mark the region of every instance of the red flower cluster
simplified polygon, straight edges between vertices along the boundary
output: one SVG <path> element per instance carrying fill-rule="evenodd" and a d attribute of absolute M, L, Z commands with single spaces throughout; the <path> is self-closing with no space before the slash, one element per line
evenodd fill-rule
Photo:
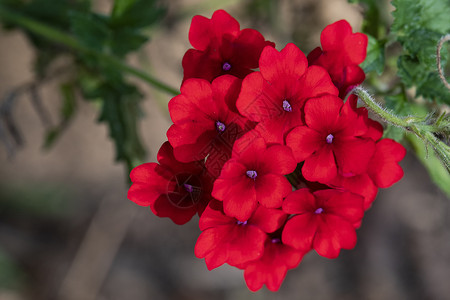
<path fill-rule="evenodd" d="M 219 10 L 209 19 L 199 16 L 194 17 L 189 34 L 190 43 L 197 49 L 189 49 L 183 58 L 184 78 L 180 94 L 169 101 L 169 109 L 173 124 L 167 132 L 168 142 L 164 143 L 158 155 L 158 163 L 149 163 L 136 167 L 131 174 L 132 185 L 128 194 L 129 199 L 142 206 L 149 206 L 156 215 L 170 218 L 177 224 L 185 223 L 198 213 L 201 232 L 195 248 L 196 256 L 204 259 L 209 270 L 226 263 L 244 270 L 244 277 L 250 290 L 255 291 L 265 285 L 272 291 L 278 290 L 288 270 L 296 267 L 306 253 L 313 249 L 320 255 L 329 258 L 337 258 L 341 249 L 352 249 L 356 244 L 356 229 L 360 226 L 364 213 L 371 205 L 379 188 L 389 187 L 402 178 L 403 172 L 398 163 L 405 155 L 405 149 L 393 140 L 381 139 L 383 128 L 379 123 L 369 118 L 367 110 L 357 106 L 357 97 L 352 95 L 343 101 L 349 89 L 363 81 L 365 75 L 359 65 L 366 57 L 367 36 L 353 32 L 349 24 L 342 20 L 326 27 L 321 36 L 322 49 L 318 47 L 307 56 L 295 45 L 290 43 L 280 51 L 275 50 L 273 43 L 265 41 L 261 34 L 251 29 L 240 30 L 238 22 L 224 11 Z"/>

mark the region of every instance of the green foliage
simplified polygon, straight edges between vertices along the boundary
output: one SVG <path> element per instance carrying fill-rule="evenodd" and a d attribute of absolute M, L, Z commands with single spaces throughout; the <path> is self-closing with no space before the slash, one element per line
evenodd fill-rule
<path fill-rule="evenodd" d="M 394 19 L 391 29 L 392 32 L 403 47 L 403 51 L 398 60 L 398 74 L 406 87 L 416 87 L 416 96 L 422 96 L 426 99 L 441 103 L 450 104 L 450 94 L 438 77 L 436 65 L 436 46 L 440 38 L 445 34 L 450 32 L 450 1 L 434 0 L 394 0 L 392 3 L 396 9 L 393 13 Z M 442 59 L 444 65 L 448 57 L 446 51 L 442 51 Z"/>
<path fill-rule="evenodd" d="M 365 73 L 372 72 L 370 71 L 375 71 L 380 75 L 384 70 L 385 60 L 385 56 L 384 41 L 378 41 L 372 36 L 368 34 L 368 39 L 367 56 L 365 60 L 361 65 Z"/>
<path fill-rule="evenodd" d="M 103 15 L 92 12 L 89 0 L 34 0 L 24 1 L 0 0 L 0 14 L 2 8 L 8 11 L 19 12 L 19 17 L 24 17 L 44 23 L 63 32 L 75 47 L 69 48 L 56 43 L 24 26 L 25 31 L 36 48 L 36 73 L 41 78 L 48 76 L 49 67 L 54 59 L 62 55 L 70 55 L 75 65 L 71 70 L 76 70 L 69 82 L 61 86 L 62 103 L 59 124 L 47 131 L 43 147 L 50 148 L 63 132 L 76 112 L 76 95 L 78 90 L 88 100 L 100 102 L 101 110 L 98 121 L 107 124 L 110 136 L 115 144 L 117 160 L 124 162 L 129 170 L 144 159 L 145 152 L 139 137 L 137 126 L 140 115 L 139 102 L 143 96 L 136 87 L 126 81 L 120 69 L 122 61 L 127 54 L 138 49 L 149 40 L 144 32 L 145 28 L 155 24 L 162 19 L 166 11 L 158 0 L 115 0 L 111 15 Z M 7 28 L 15 28 L 12 23 L 4 22 Z M 40 28 L 49 32 L 47 28 Z"/>

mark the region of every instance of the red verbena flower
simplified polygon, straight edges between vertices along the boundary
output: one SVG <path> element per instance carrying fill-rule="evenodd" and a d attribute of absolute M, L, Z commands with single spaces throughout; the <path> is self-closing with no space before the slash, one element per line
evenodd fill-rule
<path fill-rule="evenodd" d="M 136 167 L 131 171 L 130 176 L 132 184 L 128 192 L 128 199 L 142 206 L 149 206 L 154 214 L 160 217 L 168 217 L 175 223 L 180 225 L 189 221 L 196 213 L 201 214 L 211 198 L 211 194 L 212 183 L 209 176 L 204 176 L 204 168 L 199 162 L 185 163 L 181 163 L 176 160 L 173 155 L 173 149 L 169 142 L 165 142 L 161 147 L 157 156 L 159 163 L 146 163 Z"/>
<path fill-rule="evenodd" d="M 169 110 L 173 123 L 167 132 L 168 139 L 174 149 L 174 155 L 179 161 L 186 162 L 203 160 L 207 155 L 206 166 L 209 172 L 215 177 L 219 175 L 221 167 L 230 157 L 234 141 L 242 135 L 244 131 L 252 128 L 250 122 L 235 112 L 234 104 L 240 90 L 240 80 L 234 76 L 226 75 L 217 78 L 211 83 L 203 79 L 190 79 L 184 82 L 181 88 L 181 94 L 171 99 L 169 103 Z"/>
<path fill-rule="evenodd" d="M 364 213 L 363 206 L 363 198 L 356 194 L 331 189 L 327 190 L 322 190 L 312 193 L 307 189 L 299 189 L 288 195 L 283 203 L 283 211 L 294 216 L 287 221 L 282 233 L 282 242 L 302 251 L 307 251 L 313 248 L 320 255 L 329 258 L 335 258 L 339 255 L 340 249 L 352 249 L 356 244 L 356 233 L 353 224 L 359 222 L 362 218 Z"/>
<path fill-rule="evenodd" d="M 244 277 L 248 287 L 251 291 L 257 291 L 265 284 L 269 290 L 276 291 L 280 288 L 281 284 L 285 277 L 288 270 L 297 267 L 305 254 L 305 252 L 300 251 L 286 245 L 281 242 L 280 238 L 269 238 L 266 239 L 264 247 L 264 253 L 262 257 L 256 260 L 248 262 L 245 267 Z"/>
<path fill-rule="evenodd" d="M 305 179 L 309 181 L 318 181 L 322 183 L 329 183 L 339 173 L 345 175 L 361 174 L 367 171 L 367 167 L 375 149 L 375 142 L 369 138 L 362 137 L 367 131 L 367 127 L 363 121 L 350 107 L 349 102 L 343 103 L 341 99 L 335 96 L 325 95 L 319 98 L 310 99 L 304 106 L 306 126 L 299 126 L 293 129 L 288 135 L 286 139 L 286 143 L 292 150 L 297 162 L 305 161 L 302 169 L 302 173 Z"/>
<path fill-rule="evenodd" d="M 266 46 L 274 47 L 274 43 L 265 40 L 263 36 L 257 31 L 252 29 L 246 29 L 240 30 L 240 26 L 238 22 L 226 12 L 222 10 L 217 10 L 210 19 L 200 16 L 194 16 L 189 32 L 189 41 L 194 48 L 187 51 L 183 58 L 184 80 L 191 78 L 201 78 L 211 81 L 215 78 L 221 75 L 228 74 L 243 78 L 253 70 L 258 67 L 258 60 L 262 50 Z"/>
<path fill-rule="evenodd" d="M 211 270 L 225 263 L 235 266 L 240 266 L 247 262 L 260 258 L 263 254 L 264 248 L 264 243 L 267 238 L 267 234 L 275 231 L 280 228 L 288 216 L 279 209 L 269 209 L 259 206 L 248 220 L 243 222 L 224 214 L 222 208 L 222 203 L 217 201 L 213 200 L 205 210 L 201 217 L 199 222 L 200 230 L 202 230 L 195 247 L 195 255 L 199 258 L 204 258 L 208 269 Z"/>
<path fill-rule="evenodd" d="M 308 56 L 309 65 L 318 65 L 324 67 L 329 73 L 334 83 L 339 90 L 339 94 L 342 99 L 351 88 L 363 82 L 365 78 L 364 71 L 357 65 L 363 62 L 366 56 L 367 50 L 368 39 L 366 35 L 362 33 L 352 33 L 352 29 L 349 23 L 345 20 L 341 20 L 327 26 L 321 33 L 321 41 L 322 49 L 319 47 L 315 48 Z"/>
<path fill-rule="evenodd" d="M 291 43 L 279 52 L 271 47 L 264 48 L 259 61 L 260 72 L 249 74 L 243 81 L 240 95 L 235 104 L 241 114 L 251 120 L 259 123 L 255 129 L 263 136 L 266 142 L 283 144 L 285 135 L 290 130 L 296 126 L 303 124 L 301 110 L 305 102 L 310 98 L 325 94 L 337 95 L 338 93 L 327 72 L 323 68 L 316 66 L 309 67 L 306 57 L 298 47 Z"/>
<path fill-rule="evenodd" d="M 232 158 L 225 163 L 219 177 L 214 183 L 212 194 L 213 198 L 223 201 L 224 213 L 241 221 L 247 221 L 259 203 L 264 206 L 270 208 L 274 208 L 281 207 L 283 198 L 291 192 L 292 188 L 288 180 L 283 176 L 294 171 L 296 166 L 291 150 L 287 146 L 277 145 L 268 146 L 262 138 L 255 138 L 253 142 L 249 144 L 237 141 L 233 149 Z M 246 139 L 245 135 L 242 139 Z"/>

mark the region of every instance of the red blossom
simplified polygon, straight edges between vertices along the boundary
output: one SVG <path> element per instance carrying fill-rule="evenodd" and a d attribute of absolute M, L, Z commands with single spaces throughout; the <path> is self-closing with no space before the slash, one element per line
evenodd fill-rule
<path fill-rule="evenodd" d="M 259 61 L 260 72 L 255 72 L 249 75 L 243 80 L 241 92 L 237 100 L 236 105 L 240 113 L 255 122 L 260 122 L 255 129 L 263 136 L 266 142 L 283 144 L 285 135 L 290 130 L 296 126 L 303 124 L 301 110 L 305 102 L 310 98 L 325 94 L 337 95 L 338 93 L 327 72 L 323 68 L 316 66 L 309 67 L 306 57 L 298 47 L 291 43 L 279 52 L 271 47 L 264 48 Z"/>
<path fill-rule="evenodd" d="M 219 175 L 221 167 L 230 157 L 234 141 L 241 136 L 244 132 L 252 127 L 250 122 L 235 112 L 234 104 L 240 90 L 240 80 L 234 76 L 226 75 L 216 79 L 211 83 L 203 79 L 190 79 L 184 82 L 181 88 L 181 94 L 173 98 L 169 103 L 169 111 L 174 124 L 169 129 L 167 133 L 168 140 L 174 148 L 175 157 L 182 162 L 198 161 L 208 156 L 206 166 L 209 172 L 215 177 Z"/>
<path fill-rule="evenodd" d="M 293 129 L 286 138 L 286 143 L 292 150 L 297 162 L 305 161 L 302 169 L 302 173 L 305 179 L 309 181 L 318 181 L 322 183 L 328 183 L 337 176 L 338 172 L 344 175 L 352 175 L 361 174 L 367 171 L 367 167 L 375 149 L 375 142 L 369 138 L 363 138 L 362 136 L 367 133 L 367 127 L 361 118 L 350 108 L 349 103 L 343 104 L 341 99 L 335 96 L 325 95 L 319 98 L 310 99 L 304 106 L 306 126 L 300 126 Z"/>
<path fill-rule="evenodd" d="M 263 254 L 264 248 L 264 243 L 267 238 L 267 234 L 275 231 L 283 225 L 286 219 L 287 215 L 280 210 L 276 209 L 269 209 L 259 206 L 248 221 L 242 222 L 223 213 L 221 202 L 216 201 L 212 201 L 202 215 L 199 222 L 200 230 L 202 230 L 195 247 L 195 255 L 199 258 L 204 258 L 209 271 L 225 263 L 235 266 L 241 266 L 247 262 L 260 258 Z"/>
<path fill-rule="evenodd" d="M 244 277 L 248 287 L 252 291 L 257 291 L 265 284 L 270 291 L 277 291 L 280 287 L 285 277 L 288 270 L 297 267 L 305 254 L 306 253 L 293 248 L 282 243 L 279 238 L 267 238 L 264 247 L 264 253 L 262 257 L 254 261 L 248 262 L 246 265 L 244 273 Z"/>
<path fill-rule="evenodd" d="M 368 170 L 368 174 L 375 184 L 377 186 L 381 188 L 385 188 L 389 187 L 402 178 L 404 173 L 402 168 L 397 164 L 406 156 L 406 149 L 400 144 L 390 139 L 383 139 L 377 142 L 375 152 L 369 164 Z"/>
<path fill-rule="evenodd" d="M 290 183 L 283 175 L 289 174 L 295 170 L 296 164 L 293 158 L 291 150 L 287 146 L 277 145 L 268 146 L 262 138 L 255 138 L 251 144 L 236 142 L 231 159 L 225 163 L 219 177 L 214 183 L 212 195 L 215 198 L 223 202 L 224 210 L 227 215 L 235 217 L 242 222 L 248 220 L 259 203 L 264 206 L 270 208 L 274 208 L 281 207 L 283 198 L 292 190 Z"/>
<path fill-rule="evenodd" d="M 287 214 L 296 214 L 287 221 L 282 233 L 282 242 L 301 251 L 307 251 L 313 248 L 320 255 L 329 258 L 335 258 L 339 255 L 340 249 L 352 249 L 356 244 L 356 233 L 353 224 L 358 223 L 362 218 L 364 213 L 363 206 L 363 197 L 352 193 L 330 189 L 317 191 L 312 193 L 307 189 L 299 189 L 287 196 L 283 204 L 283 209 Z"/>
<path fill-rule="evenodd" d="M 218 10 L 213 13 L 211 20 L 202 16 L 194 16 L 189 32 L 189 39 L 191 44 L 195 49 L 188 50 L 184 56 L 182 63 L 184 71 L 184 80 L 191 78 L 201 78 L 211 81 L 218 76 L 226 74 L 232 75 L 243 78 L 253 70 L 258 67 L 258 60 L 262 50 L 266 46 L 274 47 L 274 43 L 265 40 L 263 36 L 257 31 L 252 29 L 246 29 L 240 30 L 240 26 L 238 22 L 226 12 L 222 10 Z"/>
<path fill-rule="evenodd" d="M 318 65 L 324 67 L 329 73 L 334 83 L 339 89 L 339 94 L 342 99 L 351 88 L 363 82 L 365 78 L 364 71 L 357 65 L 363 62 L 366 56 L 367 50 L 368 39 L 366 35 L 361 33 L 352 33 L 352 29 L 349 23 L 345 20 L 341 20 L 327 26 L 321 33 L 321 41 L 322 49 L 319 47 L 315 48 L 308 56 L 309 65 Z"/>
<path fill-rule="evenodd" d="M 197 162 L 189 163 L 181 163 L 176 160 L 173 155 L 173 149 L 168 141 L 161 146 L 157 156 L 159 163 L 146 163 L 134 168 L 130 174 L 130 178 L 133 183 L 128 192 L 128 199 L 142 206 L 149 206 L 154 214 L 160 217 L 168 217 L 175 223 L 180 225 L 189 221 L 196 213 L 201 214 L 211 198 L 211 194 L 212 183 L 208 176 L 204 176 L 204 170 L 201 164 Z"/>

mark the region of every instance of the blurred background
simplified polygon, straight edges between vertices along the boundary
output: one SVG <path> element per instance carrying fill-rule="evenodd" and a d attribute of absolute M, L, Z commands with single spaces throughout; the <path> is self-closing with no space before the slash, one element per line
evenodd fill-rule
<path fill-rule="evenodd" d="M 0 149 L 0 300 L 89 299 L 296 299 L 450 299 L 450 234 L 449 199 L 431 182 L 426 170 L 410 152 L 401 163 L 406 175 L 398 184 L 381 191 L 358 231 L 358 244 L 354 250 L 342 252 L 338 259 L 330 260 L 310 252 L 297 269 L 289 271 L 283 284 L 276 294 L 264 288 L 255 294 L 248 290 L 241 271 L 226 265 L 209 272 L 204 262 L 194 256 L 194 245 L 200 232 L 197 226 L 198 217 L 183 226 L 177 226 L 167 219 L 156 218 L 150 211 L 127 200 L 128 172 L 123 164 L 115 163 L 114 143 L 109 139 L 106 124 L 98 124 L 99 107 L 97 103 L 83 101 L 79 94 L 74 101 L 78 112 L 66 126 L 64 132 L 48 151 L 43 148 L 45 134 L 50 122 L 56 122 L 62 104 L 59 85 L 67 74 L 58 75 L 43 82 L 37 82 L 32 67 L 36 54 L 23 33 L 19 30 L 7 31 L 3 29 L 0 33 L 0 99 L 4 104 L 11 94 L 26 89 L 11 104 L 6 116 L 17 130 L 15 147 L 4 141 Z M 137 52 L 127 57 L 128 62 L 145 70 L 177 89 L 182 81 L 181 59 L 189 46 L 188 31 L 191 18 L 198 13 L 210 18 L 215 9 L 224 8 L 241 23 L 241 28 L 254 27 L 281 49 L 287 43 L 293 41 L 306 53 L 319 45 L 320 32 L 327 25 L 340 19 L 348 20 L 356 32 L 362 27 L 362 8 L 342 0 L 265 1 L 261 0 L 229 1 L 167 0 L 167 11 L 161 22 L 151 28 L 151 40 Z M 166 106 L 171 96 L 154 89 L 134 78 L 130 78 L 145 96 L 142 102 L 144 116 L 138 127 L 147 152 L 146 161 L 155 161 L 157 152 L 171 123 Z M 109 13 L 113 1 L 92 1 L 96 12 Z M 387 16 L 392 8 L 384 1 Z M 32 91 L 40 93 L 39 101 L 32 95 Z"/>

